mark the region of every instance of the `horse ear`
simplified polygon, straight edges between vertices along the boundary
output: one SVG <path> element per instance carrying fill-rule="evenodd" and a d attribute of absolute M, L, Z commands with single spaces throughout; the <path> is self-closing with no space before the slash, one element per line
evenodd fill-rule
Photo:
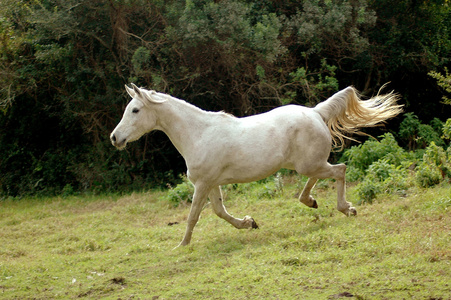
<path fill-rule="evenodd" d="M 128 94 L 129 94 L 133 99 L 136 95 L 133 89 L 129 87 L 126 85 L 125 84 L 125 88 Z"/>
<path fill-rule="evenodd" d="M 147 100 L 153 103 L 160 104 L 158 103 L 162 103 L 166 101 L 166 99 L 165 99 L 158 94 L 160 93 L 158 93 L 153 90 L 149 91 L 145 91 L 147 92 L 144 94 Z"/>
<path fill-rule="evenodd" d="M 131 83 L 131 85 L 135 94 L 135 96 L 137 96 L 141 98 L 143 98 L 142 92 L 140 88 L 135 85 L 136 84 Z"/>
<path fill-rule="evenodd" d="M 146 91 L 148 90 L 138 88 L 135 84 L 131 83 L 131 88 L 126 85 L 125 86 L 127 93 L 133 98 L 139 97 L 141 100 L 145 99 L 153 103 L 162 103 L 166 101 L 166 99 L 165 99 L 159 95 L 154 91 Z"/>

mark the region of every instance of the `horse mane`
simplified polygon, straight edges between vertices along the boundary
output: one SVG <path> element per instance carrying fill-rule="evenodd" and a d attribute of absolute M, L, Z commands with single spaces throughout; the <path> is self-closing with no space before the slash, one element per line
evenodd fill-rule
<path fill-rule="evenodd" d="M 158 92 L 152 90 L 148 92 L 152 92 L 157 93 L 159 94 L 165 98 L 170 101 L 176 101 L 188 107 L 191 107 L 192 109 L 203 113 L 215 115 L 227 117 L 236 118 L 237 117 L 232 114 L 228 113 L 222 110 L 220 111 L 209 111 L 202 109 L 191 103 L 187 101 L 170 95 L 165 93 Z"/>

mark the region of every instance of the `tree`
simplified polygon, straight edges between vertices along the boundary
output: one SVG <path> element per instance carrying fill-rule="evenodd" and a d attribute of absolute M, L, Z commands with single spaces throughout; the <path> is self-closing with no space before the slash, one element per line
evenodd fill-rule
<path fill-rule="evenodd" d="M 124 152 L 116 152 L 109 143 L 109 134 L 119 120 L 128 98 L 122 85 L 130 82 L 176 96 L 208 110 L 224 110 L 239 116 L 254 114 L 288 103 L 314 105 L 342 87 L 353 85 L 366 94 L 374 94 L 384 82 L 393 81 L 390 87 L 401 93 L 408 109 L 427 122 L 435 116 L 446 116 L 450 108 L 441 103 L 442 92 L 428 73 L 448 68 L 451 45 L 448 31 L 451 26 L 449 1 L 422 1 L 405 0 L 396 2 L 367 0 L 337 1 L 314 0 L 294 1 L 256 0 L 195 0 L 179 1 L 141 0 L 3 0 L 0 9 L 0 148 L 0 194 L 17 195 L 28 193 L 57 193 L 67 186 L 66 191 L 131 189 L 146 187 L 165 182 L 184 170 L 184 162 L 163 134 L 152 134 L 133 144 Z"/>
<path fill-rule="evenodd" d="M 445 75 L 442 75 L 442 74 L 438 72 L 432 71 L 429 72 L 428 75 L 437 80 L 437 84 L 446 92 L 444 93 L 450 94 L 451 92 L 451 74 L 447 72 L 449 71 L 448 70 L 445 66 Z M 445 94 L 442 98 L 444 103 L 450 105 L 451 103 L 451 99 L 446 95 Z"/>

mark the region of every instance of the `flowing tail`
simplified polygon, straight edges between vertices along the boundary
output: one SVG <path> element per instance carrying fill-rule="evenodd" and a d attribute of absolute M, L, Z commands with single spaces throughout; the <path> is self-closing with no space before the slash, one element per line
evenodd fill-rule
<path fill-rule="evenodd" d="M 397 115 L 402 111 L 402 106 L 395 103 L 399 99 L 399 95 L 392 92 L 385 95 L 379 95 L 367 100 L 361 100 L 357 90 L 353 87 L 349 87 L 336 93 L 325 101 L 318 104 L 313 110 L 319 113 L 327 125 L 331 133 L 334 148 L 343 149 L 344 143 L 344 138 L 356 141 L 346 134 L 355 134 L 366 135 L 359 130 L 360 127 L 371 127 Z"/>

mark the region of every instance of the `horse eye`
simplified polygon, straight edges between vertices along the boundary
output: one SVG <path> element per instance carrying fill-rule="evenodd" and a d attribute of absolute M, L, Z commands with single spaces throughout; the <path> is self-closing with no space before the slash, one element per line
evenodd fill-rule
<path fill-rule="evenodd" d="M 138 108 L 134 108 L 132 111 L 132 113 L 136 114 L 137 112 L 138 114 L 139 110 Z"/>

